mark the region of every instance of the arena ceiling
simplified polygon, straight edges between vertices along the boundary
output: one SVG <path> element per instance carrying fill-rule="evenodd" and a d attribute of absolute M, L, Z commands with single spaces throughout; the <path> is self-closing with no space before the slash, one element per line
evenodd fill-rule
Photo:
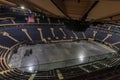
<path fill-rule="evenodd" d="M 19 7 L 17 6 L 23 5 L 27 8 L 45 13 L 46 14 L 49 16 L 65 17 L 67 18 L 79 20 L 90 21 L 102 21 L 107 22 L 120 23 L 120 0 L 0 0 L 0 3 L 3 4 L 14 7 Z"/>

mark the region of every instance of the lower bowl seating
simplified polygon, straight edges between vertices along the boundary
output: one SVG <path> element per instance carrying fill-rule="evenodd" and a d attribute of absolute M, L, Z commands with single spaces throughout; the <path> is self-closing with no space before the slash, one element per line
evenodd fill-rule
<path fill-rule="evenodd" d="M 17 69 L 11 69 L 11 68 L 7 63 L 7 59 L 9 51 L 15 47 L 23 43 L 25 44 L 30 42 L 31 43 L 38 43 L 42 44 L 45 43 L 64 42 L 76 41 L 84 39 L 85 40 L 91 40 L 98 41 L 107 45 L 117 50 L 120 50 L 120 35 L 117 35 L 120 33 L 108 32 L 107 27 L 105 30 L 101 30 L 98 26 L 98 28 L 91 27 L 89 28 L 84 32 L 79 32 L 71 31 L 65 28 L 64 25 L 42 25 L 39 24 L 35 25 L 27 24 L 17 27 L 15 26 L 11 27 L 7 26 L 0 30 L 1 34 L 0 35 L 0 73 L 0 80 L 28 80 L 32 74 L 31 73 L 23 72 Z M 88 64 L 89 65 L 73 67 L 57 69 L 49 71 L 39 71 L 35 73 L 36 75 L 34 78 L 34 80 L 57 80 L 61 79 L 70 80 L 105 80 L 100 77 L 101 76 L 93 77 L 88 78 L 89 76 L 85 77 L 87 78 L 87 79 L 84 79 L 85 78 L 82 74 L 86 75 L 90 73 L 91 73 L 92 76 L 93 73 L 90 72 L 94 72 L 94 75 L 102 74 L 102 72 L 107 72 L 107 73 L 112 75 L 113 74 L 109 71 L 113 68 L 111 66 L 118 64 L 119 61 L 120 63 L 120 59 L 113 59 L 113 60 L 108 62 L 107 59 L 105 62 L 105 60 L 101 62 L 100 61 L 96 63 L 92 64 L 92 66 Z M 97 72 L 96 70 L 99 70 L 99 67 L 105 68 L 104 71 Z M 77 79 L 76 78 L 80 76 L 83 77 L 83 79 Z M 119 79 L 117 75 L 114 79 Z M 106 66 L 105 64 L 110 65 L 108 64 L 112 64 L 110 66 Z M 106 69 L 105 67 L 109 67 L 111 69 Z M 58 77 L 61 75 L 62 75 L 62 77 Z M 108 80 L 113 80 L 112 78 Z M 104 76 L 108 74 L 103 75 Z"/>

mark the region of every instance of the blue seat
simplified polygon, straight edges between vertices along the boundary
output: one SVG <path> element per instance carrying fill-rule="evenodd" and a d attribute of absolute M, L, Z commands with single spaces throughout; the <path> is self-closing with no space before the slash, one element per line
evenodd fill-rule
<path fill-rule="evenodd" d="M 10 47 L 16 44 L 18 42 L 16 42 L 11 39 L 7 37 L 2 35 L 1 33 L 0 36 L 0 45 L 8 47 Z"/>
<path fill-rule="evenodd" d="M 55 39 L 51 32 L 50 28 L 53 28 L 49 26 L 41 26 L 40 28 L 42 29 L 43 37 L 47 40 L 49 40 L 49 37 L 52 41 L 53 40 Z"/>
<path fill-rule="evenodd" d="M 120 43 L 118 44 L 115 45 L 115 46 L 120 49 Z"/>
<path fill-rule="evenodd" d="M 5 31 L 9 33 L 10 35 L 16 39 L 21 42 L 22 41 L 26 41 L 24 40 L 28 41 L 29 41 L 29 40 L 25 34 L 24 31 L 23 33 L 21 29 L 24 29 L 24 25 L 23 27 L 10 27 L 4 30 Z"/>
<path fill-rule="evenodd" d="M 82 32 L 75 32 L 77 35 L 79 39 L 84 39 Z"/>
<path fill-rule="evenodd" d="M 2 20 L 4 21 L 0 21 L 0 24 L 12 24 L 12 21 L 10 20 Z"/>
<path fill-rule="evenodd" d="M 114 32 L 111 37 L 108 38 L 104 41 L 112 44 L 114 44 L 112 43 L 119 42 L 120 40 L 120 36 L 118 34 L 114 34 Z"/>
<path fill-rule="evenodd" d="M 106 37 L 108 33 L 103 31 L 97 31 L 97 33 L 95 37 L 95 39 L 101 41 Z"/>
<path fill-rule="evenodd" d="M 57 37 L 61 40 L 64 39 L 64 35 L 60 30 L 61 27 L 63 30 L 63 27 L 57 26 L 53 26 L 55 35 Z"/>
<path fill-rule="evenodd" d="M 34 41 L 41 41 L 41 39 L 39 31 L 37 30 L 38 26 L 29 26 L 27 27 L 26 28 L 28 33 L 31 37 L 33 40 Z"/>
<path fill-rule="evenodd" d="M 93 30 L 89 28 L 85 31 L 86 38 L 93 38 Z"/>
<path fill-rule="evenodd" d="M 72 31 L 66 28 L 63 28 L 63 29 L 67 36 L 67 39 L 75 39 L 75 37 Z"/>

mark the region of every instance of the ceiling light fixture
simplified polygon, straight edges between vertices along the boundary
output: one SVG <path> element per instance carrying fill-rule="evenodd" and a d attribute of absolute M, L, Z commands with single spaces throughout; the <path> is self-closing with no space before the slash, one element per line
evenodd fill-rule
<path fill-rule="evenodd" d="M 23 6 L 21 6 L 21 9 L 25 9 L 25 7 Z"/>

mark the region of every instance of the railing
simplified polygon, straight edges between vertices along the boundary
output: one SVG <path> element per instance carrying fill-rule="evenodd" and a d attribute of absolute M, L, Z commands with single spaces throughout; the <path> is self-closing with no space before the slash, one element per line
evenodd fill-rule
<path fill-rule="evenodd" d="M 98 61 L 109 59 L 117 57 L 120 57 L 120 54 L 113 52 L 115 53 L 110 53 L 99 55 L 87 57 L 81 58 L 83 57 L 80 58 L 68 60 L 62 61 L 53 62 L 49 63 L 39 64 L 28 66 L 19 67 L 20 70 L 27 72 L 43 71 L 53 70 L 54 69 L 68 67 L 81 66 L 86 64 L 91 63 Z"/>
<path fill-rule="evenodd" d="M 51 24 L 47 23 L 16 23 L 14 24 L 0 24 L 0 27 L 4 26 L 5 27 L 15 26 L 19 26 L 23 25 L 26 26 L 31 25 L 29 26 L 33 25 L 35 26 L 36 25 L 64 25 L 60 23 L 49 23 Z"/>

